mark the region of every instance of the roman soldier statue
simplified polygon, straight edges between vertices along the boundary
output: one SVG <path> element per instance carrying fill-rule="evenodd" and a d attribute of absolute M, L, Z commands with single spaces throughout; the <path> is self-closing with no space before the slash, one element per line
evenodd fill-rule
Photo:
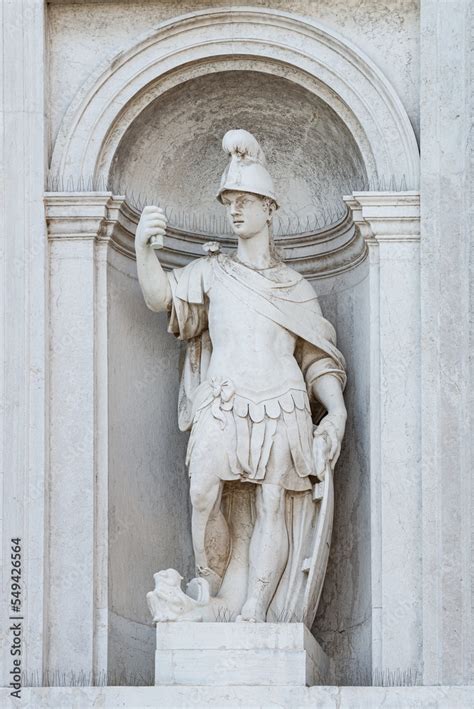
<path fill-rule="evenodd" d="M 189 470 L 196 577 L 183 594 L 180 588 L 181 576 L 169 570 L 155 574 L 156 589 L 147 596 L 155 621 L 187 619 L 214 620 L 223 612 L 231 619 L 250 622 L 313 621 L 325 573 L 332 526 L 332 472 L 339 455 L 346 422 L 344 399 L 345 361 L 336 346 L 335 330 L 322 314 L 315 291 L 305 279 L 282 261 L 272 239 L 271 224 L 278 202 L 261 147 L 250 132 L 232 129 L 223 138 L 223 148 L 231 156 L 216 197 L 225 208 L 238 244 L 235 252 L 223 254 L 215 243 L 207 244 L 207 255 L 166 274 L 157 258 L 167 226 L 163 210 L 151 205 L 143 210 L 136 234 L 137 272 L 146 303 L 151 310 L 169 312 L 169 332 L 187 343 L 187 353 L 180 385 L 179 428 L 190 431 L 186 462 Z M 175 584 L 176 598 L 167 606 L 159 592 L 168 578 Z"/>

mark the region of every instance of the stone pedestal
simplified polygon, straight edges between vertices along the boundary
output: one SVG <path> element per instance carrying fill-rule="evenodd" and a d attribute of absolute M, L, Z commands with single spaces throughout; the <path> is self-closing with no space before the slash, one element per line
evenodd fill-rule
<path fill-rule="evenodd" d="M 304 625 L 300 623 L 183 623 L 163 623 L 157 625 L 157 646 L 155 660 L 155 685 L 244 686 L 299 686 L 326 685 L 331 683 L 332 670 L 330 660 Z"/>

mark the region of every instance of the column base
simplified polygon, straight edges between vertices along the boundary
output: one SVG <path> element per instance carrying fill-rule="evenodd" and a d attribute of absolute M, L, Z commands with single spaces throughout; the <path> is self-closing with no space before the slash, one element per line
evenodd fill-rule
<path fill-rule="evenodd" d="M 155 657 L 155 685 L 206 686 L 307 686 L 331 684 L 333 679 L 332 663 L 303 623 L 208 623 L 174 622 L 157 624 L 157 647 Z"/>

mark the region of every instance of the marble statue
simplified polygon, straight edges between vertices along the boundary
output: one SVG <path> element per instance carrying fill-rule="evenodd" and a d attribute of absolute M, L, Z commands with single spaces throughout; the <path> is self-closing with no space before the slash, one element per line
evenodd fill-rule
<path fill-rule="evenodd" d="M 332 474 L 340 452 L 347 416 L 344 403 L 345 361 L 336 346 L 335 328 L 323 317 L 313 288 L 302 276 L 284 264 L 272 239 L 271 224 L 278 202 L 262 149 L 253 135 L 243 130 L 227 131 L 222 145 L 230 157 L 217 197 L 224 206 L 238 242 L 236 252 L 224 255 L 215 241 L 205 245 L 206 256 L 166 274 L 156 255 L 163 246 L 167 223 L 163 210 L 155 206 L 144 207 L 135 237 L 138 277 L 148 308 L 169 313 L 169 331 L 188 345 L 181 379 L 179 401 L 179 427 L 190 432 L 186 461 L 189 471 L 192 508 L 192 537 L 197 575 L 182 592 L 180 574 L 172 569 L 155 574 L 156 589 L 146 596 L 155 622 L 177 620 L 231 620 L 251 622 L 302 622 L 312 626 L 325 574 L 332 527 L 333 503 Z"/>

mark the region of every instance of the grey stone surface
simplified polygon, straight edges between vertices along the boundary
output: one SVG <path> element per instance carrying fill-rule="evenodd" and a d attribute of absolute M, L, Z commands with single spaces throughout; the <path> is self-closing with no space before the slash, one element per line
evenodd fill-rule
<path fill-rule="evenodd" d="M 371 600 L 370 485 L 368 455 L 369 445 L 369 383 L 370 379 L 368 262 L 364 262 L 357 270 L 359 281 L 348 288 L 340 287 L 333 293 L 325 295 L 321 298 L 322 307 L 337 328 L 339 345 L 346 354 L 349 380 L 345 393 L 346 406 L 351 413 L 334 482 L 335 494 L 335 513 L 332 546 L 325 583 L 318 613 L 313 628 L 313 633 L 327 653 L 335 662 L 336 682 L 357 684 L 369 682 L 372 670 L 371 633 Z M 322 284 L 314 282 L 317 293 Z"/>
<path fill-rule="evenodd" d="M 10 559 L 12 538 L 22 537 L 22 574 L 31 586 L 24 607 L 23 636 L 28 639 L 29 652 L 23 663 L 32 672 L 38 671 L 43 661 L 43 614 L 45 605 L 45 547 L 49 532 L 45 525 L 45 483 L 47 459 L 47 362 L 45 358 L 47 347 L 47 249 L 43 202 L 45 163 L 44 140 L 45 131 L 44 104 L 45 67 L 43 61 L 45 49 L 45 9 L 42 2 L 20 0 L 15 3 L 3 3 L 0 27 L 2 54 L 0 69 L 2 96 L 0 103 L 0 169 L 1 253 L 2 271 L 0 291 L 2 367 L 0 376 L 2 436 L 0 478 L 3 493 L 0 507 L 2 560 Z M 8 636 L 10 609 L 7 587 L 11 570 L 5 566 L 0 603 L 0 624 L 3 639 L 0 666 L 0 683 L 7 684 L 11 657 Z"/>
<path fill-rule="evenodd" d="M 135 676 L 152 677 L 154 635 L 144 598 L 157 568 L 177 566 L 188 576 L 192 575 L 193 565 L 189 520 L 188 478 L 184 463 L 187 435 L 179 432 L 176 425 L 177 385 L 181 355 L 179 344 L 166 334 L 166 316 L 153 316 L 145 307 L 129 261 L 113 252 L 109 258 L 108 274 L 109 286 L 108 299 L 109 483 L 108 548 L 108 599 L 110 634 L 108 645 L 108 670 L 112 676 Z M 144 544 L 144 537 L 155 540 L 150 544 Z"/>

